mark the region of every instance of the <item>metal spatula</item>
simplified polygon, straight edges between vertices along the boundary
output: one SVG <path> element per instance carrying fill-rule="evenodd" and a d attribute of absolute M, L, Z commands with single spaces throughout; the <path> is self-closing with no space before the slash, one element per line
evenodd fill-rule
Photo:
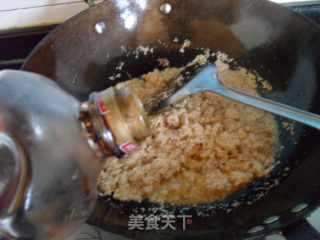
<path fill-rule="evenodd" d="M 204 67 L 200 72 L 193 77 L 190 77 L 191 80 L 184 81 L 180 81 L 180 87 L 175 88 L 175 91 L 171 89 L 171 95 L 156 104 L 149 109 L 149 113 L 154 113 L 159 111 L 165 107 L 189 95 L 202 91 L 211 91 L 231 99 L 253 106 L 278 115 L 300 122 L 318 129 L 320 129 L 320 115 L 315 114 L 302 110 L 283 104 L 264 98 L 251 95 L 228 86 L 219 78 L 215 65 L 209 64 Z M 191 74 L 185 71 L 184 74 L 188 73 L 189 76 Z"/>

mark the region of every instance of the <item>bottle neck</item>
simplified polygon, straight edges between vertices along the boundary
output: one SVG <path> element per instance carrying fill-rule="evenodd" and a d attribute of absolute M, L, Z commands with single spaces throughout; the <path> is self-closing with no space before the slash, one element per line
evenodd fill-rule
<path fill-rule="evenodd" d="M 115 155 L 119 157 L 136 149 L 141 141 L 151 134 L 149 122 L 141 102 L 131 87 L 127 87 L 120 89 L 116 89 L 111 87 L 103 91 L 90 94 L 88 101 L 81 104 L 80 111 L 80 120 L 86 130 L 88 142 L 96 152 L 101 151 L 108 156 Z"/>

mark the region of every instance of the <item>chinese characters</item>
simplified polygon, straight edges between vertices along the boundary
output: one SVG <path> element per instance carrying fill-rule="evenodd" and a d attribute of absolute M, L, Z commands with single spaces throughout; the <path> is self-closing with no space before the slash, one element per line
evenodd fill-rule
<path fill-rule="evenodd" d="M 161 218 L 152 214 L 146 217 L 144 217 L 141 215 L 135 215 L 131 214 L 129 217 L 128 225 L 128 229 L 131 230 L 137 229 L 138 230 L 163 230 L 169 228 L 175 231 L 177 227 L 175 226 L 178 221 L 182 222 L 182 230 L 186 230 L 186 226 L 191 224 L 192 222 L 192 215 L 163 215 Z"/>

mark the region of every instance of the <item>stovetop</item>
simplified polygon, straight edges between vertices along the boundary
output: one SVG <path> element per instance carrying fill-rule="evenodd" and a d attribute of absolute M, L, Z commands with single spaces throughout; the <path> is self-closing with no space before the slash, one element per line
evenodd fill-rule
<path fill-rule="evenodd" d="M 50 31 L 54 29 L 57 25 L 38 28 L 12 30 L 5 32 L 0 32 L 0 70 L 5 69 L 20 69 L 24 61 L 32 50 Z M 126 238 L 110 233 L 105 232 L 87 224 L 86 224 L 67 240 L 82 239 L 112 239 L 125 240 Z M 286 7 L 290 8 L 299 13 L 302 14 L 316 23 L 320 25 L 320 2 L 313 4 L 286 4 Z M 318 209 L 308 218 L 308 222 L 320 232 L 320 209 Z M 279 240 L 286 239 L 281 236 L 276 234 L 266 237 L 267 240 Z M 300 239 L 298 235 L 295 239 Z"/>

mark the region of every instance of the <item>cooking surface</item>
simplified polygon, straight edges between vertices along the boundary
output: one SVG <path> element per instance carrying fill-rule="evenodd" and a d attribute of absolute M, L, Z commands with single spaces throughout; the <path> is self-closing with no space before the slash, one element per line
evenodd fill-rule
<path fill-rule="evenodd" d="M 50 26 L 40 29 L 30 29 L 24 32 L 14 32 L 3 34 L 0 33 L 0 44 L 1 48 L 0 53 L 0 69 L 10 68 L 13 69 L 19 69 L 21 65 L 26 57 L 34 47 L 54 26 Z M 304 14 L 315 21 L 315 22 L 320 23 L 320 6 L 294 7 L 290 6 L 295 9 L 295 10 Z M 89 233 L 94 234 L 90 237 L 93 239 L 97 239 L 98 233 L 92 228 L 89 225 L 85 225 L 84 228 L 80 229 L 79 230 L 74 237 L 71 237 L 72 240 L 80 237 L 80 235 L 84 238 L 89 236 Z M 320 210 L 313 213 L 309 219 L 312 225 L 316 226 L 319 231 L 320 229 Z M 115 235 L 104 232 L 101 233 L 103 237 L 100 239 L 126 239 Z M 266 239 L 277 239 L 273 237 L 270 237 Z"/>

